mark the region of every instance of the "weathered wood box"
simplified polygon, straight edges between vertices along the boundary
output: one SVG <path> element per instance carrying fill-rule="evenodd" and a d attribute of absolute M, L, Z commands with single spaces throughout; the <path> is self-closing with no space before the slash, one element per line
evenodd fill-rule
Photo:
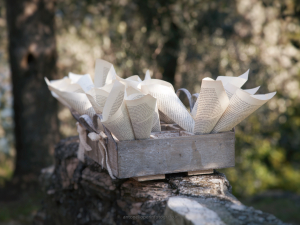
<path fill-rule="evenodd" d="M 140 181 L 155 179 L 165 179 L 165 174 L 186 172 L 190 175 L 212 173 L 213 169 L 217 169 L 231 167 L 235 166 L 235 134 L 234 130 L 222 133 L 201 135 L 195 135 L 182 130 L 172 125 L 162 125 L 162 132 L 152 133 L 150 139 L 143 140 L 121 141 L 117 140 L 109 131 L 105 133 L 103 139 L 108 151 L 108 159 L 113 175 L 118 178 L 135 178 Z M 86 155 L 100 164 L 102 159 L 100 150 L 97 143 L 87 138 L 87 143 L 92 147 L 92 151 L 85 152 Z"/>

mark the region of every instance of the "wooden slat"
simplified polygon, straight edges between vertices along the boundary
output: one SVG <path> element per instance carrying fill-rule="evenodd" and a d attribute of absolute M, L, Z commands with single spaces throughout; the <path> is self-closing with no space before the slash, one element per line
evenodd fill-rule
<path fill-rule="evenodd" d="M 168 131 L 164 131 L 156 132 L 151 133 L 150 138 L 151 136 L 154 137 L 152 136 L 162 139 L 164 139 L 172 137 L 178 137 L 180 136 L 179 132 L 181 131 L 178 130 L 172 130 Z"/>
<path fill-rule="evenodd" d="M 190 132 L 186 131 L 179 131 L 179 136 L 193 136 L 194 134 Z"/>
<path fill-rule="evenodd" d="M 196 175 L 206 174 L 210 174 L 214 173 L 214 169 L 210 169 L 208 170 L 203 170 L 193 171 L 189 171 L 188 174 L 189 176 Z"/>
<path fill-rule="evenodd" d="M 169 130 L 182 130 L 182 129 L 173 124 L 161 124 L 161 129 L 162 131 Z"/>
<path fill-rule="evenodd" d="M 150 135 L 150 138 L 153 139 L 157 139 L 159 137 L 153 136 L 155 135 Z"/>
<path fill-rule="evenodd" d="M 103 139 L 105 145 L 108 150 L 108 160 L 112 171 L 114 176 L 118 177 L 118 165 L 117 148 L 117 144 L 114 139 L 110 132 L 105 128 L 104 127 L 105 132 L 104 134 L 101 130 L 100 135 Z M 98 141 L 92 141 L 87 136 L 87 144 L 91 146 L 92 150 L 90 151 L 86 151 L 85 154 L 92 159 L 101 165 L 102 159 L 99 147 L 98 146 Z M 107 169 L 104 163 L 103 168 Z"/>
<path fill-rule="evenodd" d="M 195 135 L 185 131 L 172 130 L 170 131 L 164 131 L 156 133 L 152 133 L 151 136 L 154 135 L 151 139 L 128 141 L 116 141 L 108 131 L 101 135 L 107 141 L 108 152 L 110 164 L 114 175 L 119 178 L 139 177 L 139 180 L 144 179 L 140 177 L 147 177 L 159 174 L 176 173 L 189 171 L 188 174 L 193 175 L 207 173 L 213 173 L 213 169 L 225 168 L 234 166 L 235 162 L 234 153 L 234 147 L 235 135 L 232 131 L 223 133 L 203 135 Z M 91 158 L 101 164 L 101 155 L 96 142 L 91 142 L 88 137 L 88 142 L 94 150 L 85 153 Z M 164 175 L 159 175 L 155 178 L 164 177 Z M 171 137 L 166 134 L 169 132 Z M 161 138 L 163 136 L 168 138 Z M 151 178 L 144 178 L 146 180 Z"/>
<path fill-rule="evenodd" d="M 201 170 L 215 169 L 231 167 L 235 166 L 235 154 L 234 150 L 235 136 L 233 131 L 215 134 L 197 135 L 176 137 L 172 138 L 139 140 L 129 141 L 123 141 L 117 142 L 118 148 L 117 152 L 118 154 L 118 178 L 124 178 L 146 176 L 160 174 L 176 173 L 181 172 Z"/>
<path fill-rule="evenodd" d="M 90 151 L 85 151 L 85 154 L 98 163 L 101 164 L 101 156 L 99 151 L 97 142 L 95 142 L 91 141 L 89 137 L 87 135 L 87 144 L 93 149 Z"/>
<path fill-rule="evenodd" d="M 110 166 L 114 176 L 119 177 L 118 168 L 119 167 L 118 163 L 118 159 L 117 144 L 113 136 L 109 130 L 107 128 L 103 126 L 104 127 L 104 131 L 107 137 L 107 141 L 106 146 L 108 150 L 108 154 Z"/>
<path fill-rule="evenodd" d="M 154 180 L 165 179 L 165 175 L 163 174 L 161 175 L 156 175 L 146 176 L 138 177 L 134 177 L 132 178 L 140 182 L 143 181 Z"/>

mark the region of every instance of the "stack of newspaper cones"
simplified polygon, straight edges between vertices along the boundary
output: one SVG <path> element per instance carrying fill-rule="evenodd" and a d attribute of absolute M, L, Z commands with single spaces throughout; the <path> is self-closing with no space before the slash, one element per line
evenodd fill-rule
<path fill-rule="evenodd" d="M 98 59 L 96 61 L 94 82 L 89 74 L 80 75 L 69 73 L 69 76 L 59 80 L 49 81 L 45 78 L 52 95 L 71 110 L 74 110 L 81 115 L 88 115 L 91 119 L 95 115 L 99 115 L 99 119 L 98 123 L 103 125 L 109 129 L 120 141 L 124 140 L 145 139 L 150 137 L 151 132 L 157 132 L 161 131 L 160 122 L 171 123 L 176 123 L 183 129 L 189 132 L 197 134 L 201 134 L 225 132 L 230 130 L 269 100 L 276 94 L 275 92 L 261 95 L 255 95 L 259 87 L 242 91 L 241 87 L 248 79 L 249 70 L 239 77 L 232 77 L 220 76 L 215 80 L 208 78 L 203 78 L 200 92 L 194 107 L 190 106 L 191 113 L 187 109 L 177 96 L 173 86 L 169 83 L 162 80 L 152 79 L 148 70 L 143 81 L 136 75 L 123 79 L 117 75 L 112 64 L 106 61 Z"/>

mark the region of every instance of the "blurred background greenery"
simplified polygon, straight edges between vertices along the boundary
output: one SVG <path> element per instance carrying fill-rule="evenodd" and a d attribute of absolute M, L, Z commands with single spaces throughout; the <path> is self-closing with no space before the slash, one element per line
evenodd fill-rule
<path fill-rule="evenodd" d="M 222 170 L 230 181 L 235 195 L 243 199 L 271 190 L 300 194 L 300 32 L 300 0 L 273 1 L 269 0 L 202 1 L 194 0 L 120 0 L 104 1 L 88 0 L 84 1 L 74 0 L 57 0 L 55 19 L 59 77 L 66 76 L 70 71 L 80 74 L 89 73 L 93 76 L 95 59 L 102 58 L 114 64 L 118 75 L 125 77 L 137 74 L 142 77 L 149 68 L 153 78 L 162 78 L 174 83 L 176 89 L 183 87 L 194 93 L 199 92 L 202 78 L 207 77 L 215 78 L 219 75 L 234 76 L 240 75 L 250 68 L 250 78 L 243 88 L 251 88 L 261 85 L 259 93 L 278 92 L 275 97 L 251 116 L 236 127 L 236 167 Z M 4 3 L 0 0 L 0 185 L 4 185 L 4 181 L 10 179 L 14 170 L 13 120 L 12 99 L 7 51 L 7 34 Z M 68 110 L 60 105 L 58 116 L 60 121 L 61 137 L 76 135 L 75 123 Z M 290 206 L 293 217 L 285 220 L 300 222 L 299 215 L 292 210 L 300 210 L 300 205 Z M 165 75 L 174 72 L 174 78 Z M 267 201 L 266 205 L 273 204 Z"/>

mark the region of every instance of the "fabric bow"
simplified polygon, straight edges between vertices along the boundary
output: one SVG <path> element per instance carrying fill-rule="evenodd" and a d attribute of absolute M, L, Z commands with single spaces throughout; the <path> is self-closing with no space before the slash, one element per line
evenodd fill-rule
<path fill-rule="evenodd" d="M 106 147 L 104 143 L 103 144 L 104 141 L 101 135 L 94 132 L 90 132 L 88 135 L 89 138 L 93 141 L 98 141 L 98 148 L 100 149 L 100 153 L 102 158 L 102 170 L 105 162 L 106 164 L 106 168 L 109 174 L 112 179 L 116 179 L 115 178 L 112 172 L 108 158 L 108 155 Z M 80 142 L 79 143 L 79 147 L 78 151 L 77 156 L 80 161 L 84 162 L 84 152 L 86 151 L 90 151 L 93 149 L 86 143 L 87 139 L 86 130 L 84 127 L 83 128 L 79 122 L 76 123 L 77 127 L 77 130 L 79 134 L 79 138 Z"/>
<path fill-rule="evenodd" d="M 112 179 L 116 179 L 115 178 L 112 172 L 109 161 L 108 156 L 107 150 L 105 144 L 103 143 L 104 141 L 103 137 L 101 135 L 94 132 L 90 132 L 88 135 L 89 138 L 93 141 L 98 141 L 98 147 L 100 150 L 100 152 L 102 160 L 101 164 L 103 169 L 104 163 L 106 163 L 106 168 L 109 174 Z M 102 130 L 101 132 L 103 133 Z"/>
<path fill-rule="evenodd" d="M 79 135 L 79 146 L 77 156 L 78 159 L 83 162 L 85 161 L 84 156 L 84 152 L 87 151 L 91 151 L 92 149 L 86 142 L 87 135 L 86 134 L 86 129 L 81 126 L 79 122 L 76 123 L 77 127 L 77 131 Z"/>

